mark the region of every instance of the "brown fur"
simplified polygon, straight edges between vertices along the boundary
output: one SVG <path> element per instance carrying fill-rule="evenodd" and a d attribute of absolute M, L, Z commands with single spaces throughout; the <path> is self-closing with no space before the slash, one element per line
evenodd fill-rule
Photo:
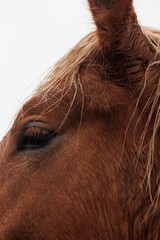
<path fill-rule="evenodd" d="M 69 54 L 60 61 L 34 93 L 32 98 L 24 104 L 12 127 L 0 145 L 0 240 L 38 240 L 42 239 L 55 240 L 103 240 L 119 240 L 156 240 L 160 239 L 160 207 L 159 197 L 160 193 L 159 182 L 160 170 L 159 133 L 159 69 L 159 33 L 139 26 L 131 1 L 127 0 L 93 1 L 88 1 L 97 27 L 97 31 L 84 38 Z M 40 139 L 51 137 L 50 141 L 37 149 L 31 149 L 31 145 Z"/>

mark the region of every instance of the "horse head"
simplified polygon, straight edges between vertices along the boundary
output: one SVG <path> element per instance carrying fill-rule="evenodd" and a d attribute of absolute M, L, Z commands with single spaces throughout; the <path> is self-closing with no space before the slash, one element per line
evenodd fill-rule
<path fill-rule="evenodd" d="M 51 239 L 55 240 L 110 239 L 160 239 L 159 182 L 160 171 L 159 130 L 159 95 L 159 74 L 160 70 L 159 57 L 159 33 L 148 28 L 141 27 L 138 23 L 132 0 L 87 0 L 96 26 L 96 31 L 90 34 L 80 41 L 63 59 L 58 62 L 45 79 L 37 88 L 30 99 L 24 104 L 16 117 L 13 125 L 3 140 L 0 145 L 0 240 L 29 240 Z"/>

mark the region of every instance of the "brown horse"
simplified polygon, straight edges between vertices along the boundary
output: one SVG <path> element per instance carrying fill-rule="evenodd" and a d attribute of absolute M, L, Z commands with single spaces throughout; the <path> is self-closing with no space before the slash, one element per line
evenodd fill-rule
<path fill-rule="evenodd" d="M 160 139 L 159 125 L 160 121 L 160 83 L 159 79 L 160 67 L 160 49 L 158 44 L 160 37 L 158 32 L 139 26 L 131 0 L 88 0 L 89 5 L 97 28 L 96 32 L 92 33 L 85 38 L 60 61 L 36 90 L 30 100 L 25 103 L 17 116 L 11 129 L 0 144 L 0 240 L 128 240 L 160 240 L 160 149 L 159 145 Z"/>

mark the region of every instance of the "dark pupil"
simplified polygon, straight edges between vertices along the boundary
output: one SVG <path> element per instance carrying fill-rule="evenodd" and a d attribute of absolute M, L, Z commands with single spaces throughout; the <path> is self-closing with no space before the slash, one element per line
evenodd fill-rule
<path fill-rule="evenodd" d="M 43 144 L 44 141 L 47 140 L 48 136 L 27 136 L 29 137 L 26 136 L 23 140 L 23 145 L 38 145 Z"/>
<path fill-rule="evenodd" d="M 48 143 L 48 142 L 54 134 L 51 132 L 47 130 L 46 130 L 39 128 L 34 127 L 27 129 L 24 134 L 22 138 L 20 143 L 19 150 L 34 149 L 39 148 L 43 146 Z"/>

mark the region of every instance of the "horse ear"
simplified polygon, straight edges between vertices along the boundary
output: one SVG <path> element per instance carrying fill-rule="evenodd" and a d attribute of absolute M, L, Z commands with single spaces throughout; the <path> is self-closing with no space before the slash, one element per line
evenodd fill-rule
<path fill-rule="evenodd" d="M 89 5 L 97 28 L 97 32 L 99 37 L 100 45 L 106 51 L 118 50 L 121 53 L 127 53 L 134 52 L 137 57 L 144 58 L 148 58 L 151 46 L 147 40 L 144 36 L 140 27 L 137 21 L 137 17 L 134 10 L 133 5 L 133 0 L 88 0 Z"/>

